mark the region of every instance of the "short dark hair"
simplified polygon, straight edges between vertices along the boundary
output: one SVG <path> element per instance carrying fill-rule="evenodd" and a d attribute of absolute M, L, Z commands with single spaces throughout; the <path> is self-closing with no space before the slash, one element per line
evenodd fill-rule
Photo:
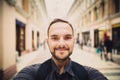
<path fill-rule="evenodd" d="M 73 26 L 71 25 L 72 24 L 67 21 L 62 19 L 55 18 L 57 19 L 55 19 L 50 23 L 48 27 L 47 33 L 49 36 L 49 30 L 52 24 L 53 25 L 55 23 L 61 22 L 66 23 L 70 26 L 73 32 L 73 36 L 74 34 Z"/>

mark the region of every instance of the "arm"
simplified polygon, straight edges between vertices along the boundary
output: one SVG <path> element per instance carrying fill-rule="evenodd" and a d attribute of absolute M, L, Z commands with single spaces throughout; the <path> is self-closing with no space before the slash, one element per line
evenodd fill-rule
<path fill-rule="evenodd" d="M 40 65 L 41 64 L 37 64 L 30 66 L 26 67 L 19 72 L 15 77 L 13 80 L 35 80 L 35 77 L 38 69 Z"/>
<path fill-rule="evenodd" d="M 108 80 L 102 73 L 95 69 L 87 66 L 85 66 L 86 71 L 88 72 L 88 76 L 89 80 Z"/>

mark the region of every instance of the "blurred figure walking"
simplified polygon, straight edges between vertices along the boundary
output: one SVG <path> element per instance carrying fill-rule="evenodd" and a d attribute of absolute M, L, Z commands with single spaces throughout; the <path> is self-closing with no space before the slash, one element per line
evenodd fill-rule
<path fill-rule="evenodd" d="M 112 54 L 113 43 L 111 39 L 110 41 L 110 37 L 108 35 L 104 42 L 105 49 L 106 53 L 105 56 L 106 60 L 108 60 L 113 61 Z M 109 57 L 107 56 L 110 55 Z"/>
<path fill-rule="evenodd" d="M 89 52 L 91 49 L 91 39 L 89 39 L 87 43 L 88 49 Z"/>
<path fill-rule="evenodd" d="M 82 50 L 83 48 L 83 40 L 81 38 L 80 42 L 80 46 Z"/>
<path fill-rule="evenodd" d="M 104 41 L 101 40 L 99 44 L 99 47 L 101 51 L 100 55 L 101 61 L 104 57 L 105 59 L 105 50 L 104 45 Z"/>

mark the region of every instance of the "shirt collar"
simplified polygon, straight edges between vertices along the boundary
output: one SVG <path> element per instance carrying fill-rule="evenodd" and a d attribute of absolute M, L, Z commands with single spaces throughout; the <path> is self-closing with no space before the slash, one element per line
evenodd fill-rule
<path fill-rule="evenodd" d="M 71 58 L 68 64 L 67 64 L 63 72 L 63 74 L 66 73 L 70 74 L 71 76 L 75 76 L 75 75 L 72 70 L 72 63 Z M 54 71 L 57 72 L 58 72 L 58 70 L 55 64 L 51 58 L 52 68 L 53 73 Z"/>

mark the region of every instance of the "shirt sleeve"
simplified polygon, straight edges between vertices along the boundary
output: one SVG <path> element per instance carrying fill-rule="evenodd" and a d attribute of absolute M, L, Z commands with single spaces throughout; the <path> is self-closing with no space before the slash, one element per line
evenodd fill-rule
<path fill-rule="evenodd" d="M 88 72 L 88 76 L 89 80 L 108 80 L 102 73 L 95 69 L 87 66 L 84 66 L 87 72 Z"/>
<path fill-rule="evenodd" d="M 37 71 L 40 65 L 38 64 L 34 64 L 36 65 L 33 65 L 26 67 L 23 69 L 17 74 L 13 80 L 35 80 L 35 77 L 37 73 Z"/>

